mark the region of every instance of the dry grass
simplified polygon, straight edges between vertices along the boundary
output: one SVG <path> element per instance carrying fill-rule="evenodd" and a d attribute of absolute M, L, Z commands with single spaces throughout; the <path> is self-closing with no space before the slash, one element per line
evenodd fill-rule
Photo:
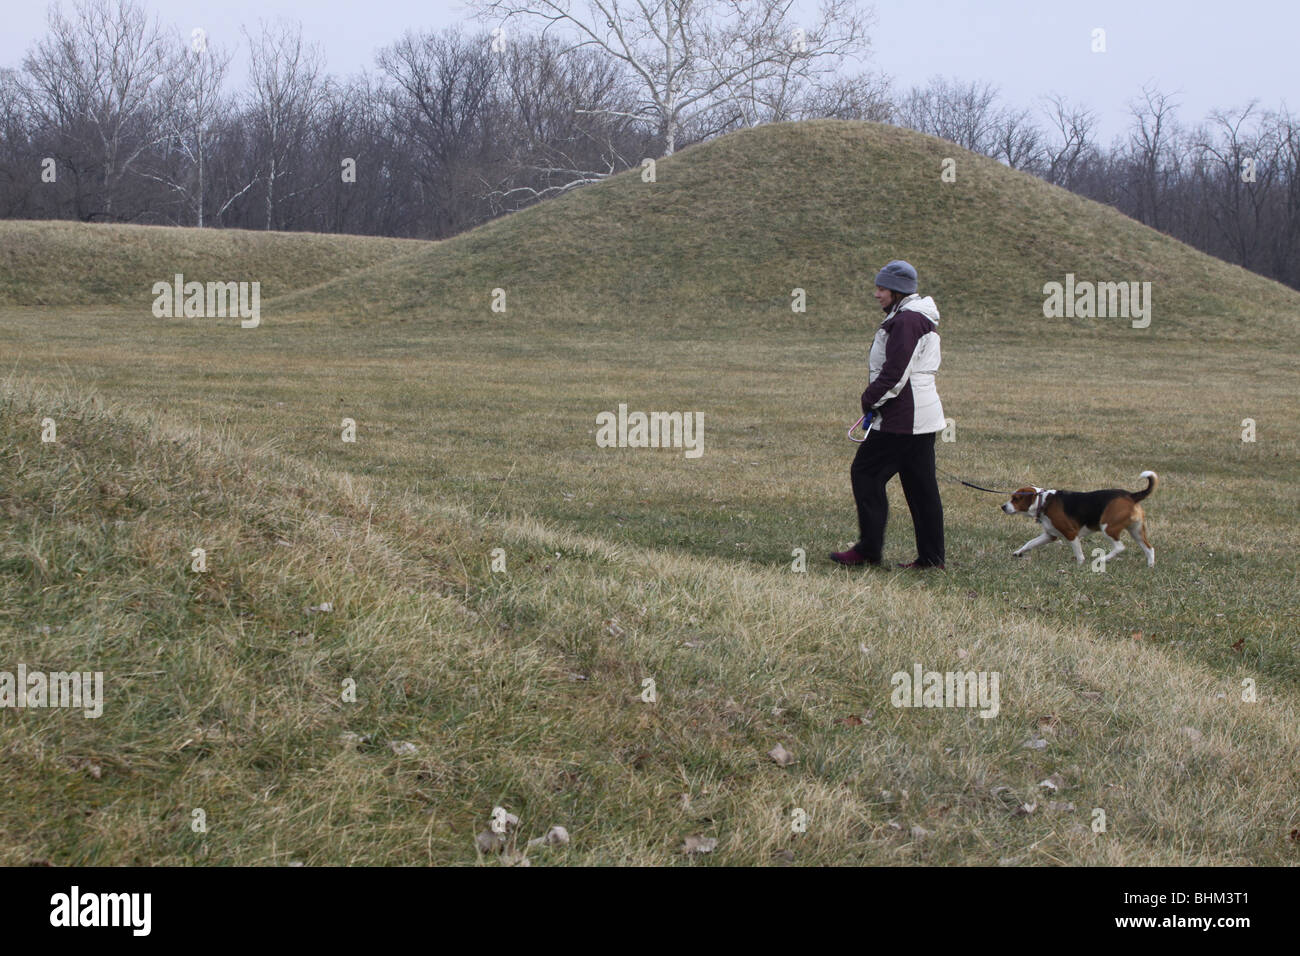
<path fill-rule="evenodd" d="M 496 804 L 521 816 L 528 837 L 562 823 L 574 837 L 570 848 L 530 851 L 537 862 L 667 864 L 688 834 L 716 835 L 718 862 L 755 865 L 788 848 L 801 863 L 1280 863 L 1293 858 L 1295 752 L 1300 740 L 1294 696 L 1264 685 L 1257 704 L 1239 702 L 1238 679 L 1143 642 L 1100 639 L 1089 627 L 1054 626 L 906 578 L 842 578 L 747 567 L 670 551 L 615 545 L 528 519 L 485 521 L 459 509 L 219 439 L 182 438 L 160 418 L 138 419 L 98 403 L 10 388 L 5 392 L 4 481 L 6 650 L 33 668 L 82 665 L 107 672 L 105 716 L 97 721 L 57 711 L 12 713 L 3 728 L 5 862 L 446 863 L 474 861 L 472 839 Z M 970 711 L 896 710 L 889 705 L 890 675 L 912 667 L 1000 672 L 1002 713 L 987 721 Z M 58 447 L 34 447 L 19 424 L 48 414 L 64 424 Z M 1051 810 L 1038 782 L 1056 772 L 1075 810 Z M 210 571 L 187 573 L 190 546 L 208 546 Z M 778 741 L 798 758 L 783 770 L 763 756 Z M 506 549 L 507 573 L 488 572 L 487 552 Z M 645 676 L 656 679 L 658 703 L 638 699 Z M 793 808 L 809 813 L 807 833 L 790 832 Z M 339 740 L 345 731 L 374 737 L 357 751 Z M 192 809 L 207 812 L 208 834 L 190 831 Z M 341 682 L 356 679 L 358 703 L 340 701 Z M 1104 835 L 1089 828 L 1093 807 L 1107 812 Z M 334 612 L 307 616 L 302 607 L 327 599 Z M 391 753 L 392 740 L 417 744 L 412 756 Z M 1041 752 L 1022 746 L 1034 735 L 1048 740 Z"/>
<path fill-rule="evenodd" d="M 99 305 L 123 306 L 147 315 L 155 298 L 151 292 L 154 282 L 172 282 L 175 273 L 183 273 L 188 281 L 259 281 L 264 299 L 316 284 L 422 248 L 427 242 L 388 238 L 150 226 L 0 220 L 0 306 L 27 305 L 85 307 Z"/>

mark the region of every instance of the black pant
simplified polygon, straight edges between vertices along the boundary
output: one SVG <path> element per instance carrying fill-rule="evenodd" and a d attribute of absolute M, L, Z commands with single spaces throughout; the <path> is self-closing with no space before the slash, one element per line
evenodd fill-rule
<path fill-rule="evenodd" d="M 883 541 L 888 512 L 887 483 L 896 473 L 899 477 L 913 520 L 918 562 L 922 564 L 944 564 L 943 511 L 935 471 L 935 433 L 912 435 L 873 431 L 859 447 L 851 467 L 851 480 L 858 513 L 860 537 L 855 549 L 869 560 L 878 562 L 882 557 Z"/>

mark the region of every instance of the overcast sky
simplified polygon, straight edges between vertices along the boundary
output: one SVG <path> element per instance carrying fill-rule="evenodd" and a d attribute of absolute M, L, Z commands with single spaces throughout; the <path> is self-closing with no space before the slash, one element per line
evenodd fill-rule
<path fill-rule="evenodd" d="M 1201 120 L 1212 108 L 1241 106 L 1257 98 L 1263 107 L 1300 109 L 1300 73 L 1295 46 L 1300 39 L 1300 3 L 1290 0 L 1220 4 L 1203 0 L 1103 0 L 1072 4 L 1036 0 L 899 0 L 875 3 L 872 66 L 889 74 L 903 88 L 936 74 L 995 83 L 1008 103 L 1032 108 L 1045 93 L 1057 92 L 1092 107 L 1099 115 L 1101 139 L 1107 142 L 1127 126 L 1127 104 L 1147 81 L 1179 94 L 1179 118 L 1187 124 Z M 320 43 L 330 72 L 343 75 L 373 68 L 374 53 L 408 29 L 442 28 L 467 20 L 470 8 L 458 0 L 146 0 L 146 6 L 187 35 L 194 26 L 204 27 L 213 43 L 237 44 L 241 23 L 255 28 L 258 19 L 282 17 L 303 22 L 306 37 Z M 18 67 L 25 53 L 45 31 L 46 5 L 39 0 L 6 2 L 0 39 L 0 65 Z M 1091 53 L 1092 30 L 1105 29 L 1107 52 Z M 246 61 L 240 56 L 233 65 L 240 81 Z M 813 11 L 816 0 L 799 0 L 798 9 Z"/>

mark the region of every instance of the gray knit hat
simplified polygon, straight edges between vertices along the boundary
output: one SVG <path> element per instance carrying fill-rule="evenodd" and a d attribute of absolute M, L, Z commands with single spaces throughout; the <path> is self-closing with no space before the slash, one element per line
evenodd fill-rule
<path fill-rule="evenodd" d="M 875 285 L 909 295 L 917 291 L 917 273 L 914 267 L 906 261 L 900 260 L 895 260 L 890 262 L 880 270 L 875 279 Z"/>

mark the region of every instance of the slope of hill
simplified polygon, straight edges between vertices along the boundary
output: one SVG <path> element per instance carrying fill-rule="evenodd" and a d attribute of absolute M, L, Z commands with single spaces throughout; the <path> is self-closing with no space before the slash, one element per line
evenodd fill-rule
<path fill-rule="evenodd" d="M 860 316 L 876 268 L 891 258 L 909 258 L 921 272 L 924 292 L 934 294 L 944 311 L 985 328 L 1020 329 L 1104 323 L 1128 329 L 1123 319 L 1044 319 L 1044 285 L 1073 274 L 1079 282 L 1150 282 L 1154 309 L 1149 335 L 1180 328 L 1217 335 L 1224 319 L 1261 328 L 1282 318 L 1291 330 L 1300 316 L 1300 293 L 1203 254 L 1098 204 L 940 140 L 893 126 L 830 120 L 760 127 L 731 134 L 658 161 L 654 183 L 633 170 L 435 245 L 286 297 L 283 308 L 323 311 L 364 304 L 368 310 L 449 318 L 488 318 L 492 289 L 505 289 L 509 316 L 564 320 L 699 325 L 791 317 L 792 289 L 805 289 L 809 311 L 794 320 L 831 320 Z M 946 158 L 954 159 L 955 182 L 942 180 Z"/>
<path fill-rule="evenodd" d="M 263 300 L 330 279 L 421 247 L 424 243 L 412 240 L 298 233 L 79 223 L 75 222 L 0 220 L 0 305 L 37 306 L 133 306 L 148 309 L 154 298 L 150 291 L 155 281 L 171 282 L 176 272 L 198 281 L 260 281 Z"/>
<path fill-rule="evenodd" d="M 96 396 L 5 385 L 0 395 L 0 567 L 0 630 L 5 670 L 103 672 L 102 716 L 28 706 L 0 721 L 0 864 L 408 864 L 473 862 L 494 805 L 522 819 L 511 847 L 539 863 L 673 863 L 690 835 L 717 839 L 711 863 L 766 865 L 781 850 L 803 865 L 858 862 L 1147 864 L 1280 863 L 1291 860 L 1300 722 L 1293 701 L 1263 689 L 1258 704 L 1237 703 L 1238 675 L 1213 672 L 1142 642 L 1101 638 L 1083 626 L 1048 627 L 988 603 L 888 579 L 804 575 L 597 541 L 527 520 L 482 519 L 404 493 L 110 405 Z M 892 708 L 893 675 L 919 662 L 935 667 L 1000 673 L 999 711 Z M 568 847 L 526 847 L 555 824 L 572 834 Z M 59 423 L 58 442 L 42 444 L 36 424 L 45 415 Z M 766 755 L 778 742 L 795 760 L 781 767 Z M 490 549 L 506 552 L 505 572 L 489 571 Z M 807 813 L 806 833 L 791 832 L 793 809 Z"/>

